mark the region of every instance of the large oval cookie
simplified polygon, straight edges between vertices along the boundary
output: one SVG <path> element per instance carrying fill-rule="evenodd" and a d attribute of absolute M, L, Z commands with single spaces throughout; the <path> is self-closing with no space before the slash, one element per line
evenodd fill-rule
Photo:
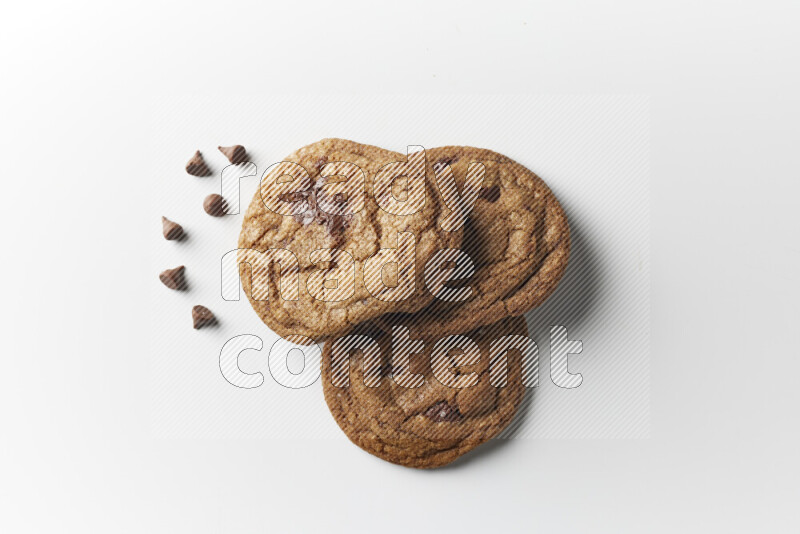
<path fill-rule="evenodd" d="M 505 317 L 520 315 L 541 304 L 556 288 L 567 266 L 570 249 L 570 233 L 565 213 L 552 191 L 536 174 L 507 157 L 489 150 L 469 147 L 448 146 L 427 150 L 428 162 L 432 172 L 441 174 L 448 165 L 462 192 L 469 163 L 481 162 L 485 169 L 484 181 L 465 226 L 462 248 L 474 263 L 474 275 L 453 287 L 469 287 L 472 295 L 464 301 L 452 302 L 438 299 L 415 316 L 414 320 L 427 322 L 428 328 L 439 331 L 442 335 L 461 333 Z M 378 322 L 387 331 L 393 323 L 406 319 L 391 315 L 380 318 Z"/>
<path fill-rule="evenodd" d="M 410 325 L 407 339 L 399 335 L 392 343 L 390 334 L 358 330 L 350 336 L 326 343 L 323 353 L 322 374 L 325 399 L 337 423 L 351 441 L 368 452 L 390 462 L 410 467 L 431 468 L 447 464 L 495 436 L 511 422 L 522 400 L 525 390 L 522 380 L 522 363 L 528 331 L 523 318 L 515 316 L 457 337 L 465 344 L 455 347 L 450 340 L 437 343 L 441 338 L 424 324 Z M 403 347 L 413 352 L 405 359 L 399 358 Z M 490 368 L 490 350 L 494 341 L 496 346 L 491 358 L 495 366 Z M 413 345 L 421 340 L 425 343 L 423 351 Z M 378 352 L 368 339 L 376 339 Z M 499 347 L 512 347 L 506 351 Z"/>
<path fill-rule="evenodd" d="M 326 139 L 300 149 L 267 172 L 245 215 L 239 239 L 239 249 L 251 249 L 240 254 L 241 265 L 243 288 L 259 317 L 278 335 L 297 342 L 321 341 L 347 330 L 359 323 L 390 312 L 413 312 L 430 303 L 433 297 L 423 286 L 424 265 L 438 249 L 460 246 L 462 231 L 442 231 L 441 222 L 447 214 L 428 177 L 424 179 L 424 195 L 415 195 L 417 211 L 405 214 L 391 202 L 411 199 L 409 180 L 398 179 L 388 187 L 380 187 L 377 177 L 389 163 L 407 161 L 406 155 L 341 139 Z M 364 271 L 370 259 L 381 250 L 398 249 L 409 250 L 409 241 L 400 242 L 399 235 L 414 237 L 413 261 L 404 268 Z M 258 254 L 272 249 L 289 250 L 296 258 L 296 264 L 279 267 L 274 261 L 259 269 L 254 260 Z M 412 291 L 401 294 L 393 293 L 390 286 L 399 284 L 400 277 L 407 275 L 413 283 Z M 346 190 L 330 189 L 348 173 L 346 183 L 357 186 Z M 346 274 L 333 281 L 325 279 L 326 272 L 337 269 Z M 339 203 L 361 198 L 350 210 L 340 210 Z M 333 249 L 347 254 L 333 257 L 322 249 Z M 299 281 L 299 292 L 293 295 L 291 290 L 295 281 Z M 276 203 L 269 210 L 264 201 Z M 278 285 L 288 281 L 289 290 Z M 292 173 L 289 186 L 285 178 Z M 419 164 L 423 176 L 427 170 Z"/>

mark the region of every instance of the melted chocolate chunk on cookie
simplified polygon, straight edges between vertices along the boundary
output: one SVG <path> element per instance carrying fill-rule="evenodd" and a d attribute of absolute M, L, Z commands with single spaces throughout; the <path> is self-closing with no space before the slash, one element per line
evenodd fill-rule
<path fill-rule="evenodd" d="M 394 379 L 399 376 L 403 375 L 405 373 L 411 373 L 410 365 L 402 365 L 396 364 L 392 362 L 387 362 L 382 365 L 380 369 L 382 377 L 386 377 Z"/>
<path fill-rule="evenodd" d="M 331 214 L 324 211 L 319 207 L 319 198 L 324 195 L 322 188 L 322 182 L 317 182 L 311 190 L 288 193 L 281 195 L 281 200 L 292 202 L 304 199 L 308 200 L 309 208 L 305 212 L 297 214 L 293 216 L 298 223 L 306 226 L 312 224 L 318 224 L 323 225 L 330 236 L 338 243 L 343 239 L 343 235 L 345 231 L 349 226 L 352 219 L 352 214 L 343 215 L 337 214 Z M 346 203 L 344 194 L 338 193 L 333 198 L 333 203 L 340 208 L 344 207 Z"/>
<path fill-rule="evenodd" d="M 456 269 L 457 267 L 457 262 L 453 260 L 447 260 L 442 262 L 439 266 L 440 270 L 451 269 Z"/>
<path fill-rule="evenodd" d="M 307 191 L 298 191 L 286 193 L 279 195 L 279 200 L 286 202 L 296 202 L 307 199 L 312 192 L 305 190 Z"/>
<path fill-rule="evenodd" d="M 347 228 L 348 228 L 352 218 L 352 214 L 343 215 L 339 214 L 333 214 L 327 213 L 318 208 L 317 211 L 317 218 L 320 223 L 325 225 L 327 232 L 333 237 L 341 236 Z M 341 193 L 334 196 L 333 201 L 337 208 L 337 211 L 341 211 L 345 204 Z"/>
<path fill-rule="evenodd" d="M 499 186 L 495 185 L 489 188 L 483 187 L 480 192 L 480 197 L 492 203 L 496 202 L 500 197 L 500 190 Z"/>
<path fill-rule="evenodd" d="M 389 377 L 393 376 L 394 372 L 394 370 L 393 365 L 389 362 L 385 362 L 387 363 L 383 363 L 380 367 L 380 376 L 383 377 Z"/>
<path fill-rule="evenodd" d="M 462 416 L 458 409 L 454 408 L 446 401 L 442 400 L 434 404 L 425 410 L 424 415 L 434 422 L 456 422 L 461 420 Z"/>
<path fill-rule="evenodd" d="M 293 203 L 305 200 L 308 201 L 308 207 L 306 211 L 299 213 L 294 213 L 293 218 L 300 224 L 307 225 L 312 222 L 316 211 L 316 200 L 312 190 L 304 190 L 280 194 L 279 198 L 281 201 Z"/>
<path fill-rule="evenodd" d="M 322 168 L 328 163 L 328 157 L 324 155 L 317 160 L 315 167 L 317 174 L 321 173 Z"/>
<path fill-rule="evenodd" d="M 330 235 L 337 238 L 337 242 L 342 236 L 349 225 L 350 220 L 350 216 L 334 215 L 329 215 L 326 224 L 326 229 Z"/>
<path fill-rule="evenodd" d="M 459 156 L 452 156 L 446 157 L 441 158 L 434 163 L 433 166 L 434 171 L 437 172 L 441 171 L 445 166 L 455 164 L 459 160 Z"/>

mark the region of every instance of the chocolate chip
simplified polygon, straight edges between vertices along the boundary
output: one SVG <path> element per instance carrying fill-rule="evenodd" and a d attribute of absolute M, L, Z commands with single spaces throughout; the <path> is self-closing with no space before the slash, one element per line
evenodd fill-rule
<path fill-rule="evenodd" d="M 310 191 L 295 191 L 281 194 L 278 198 L 284 202 L 297 202 L 308 198 L 310 194 Z"/>
<path fill-rule="evenodd" d="M 500 197 L 500 190 L 499 186 L 495 185 L 489 188 L 483 187 L 480 192 L 480 196 L 481 198 L 493 203 L 497 201 Z"/>
<path fill-rule="evenodd" d="M 282 200 L 291 202 L 303 199 L 308 200 L 308 208 L 305 212 L 294 214 L 294 219 L 300 224 L 306 226 L 314 223 L 323 225 L 328 233 L 334 240 L 334 247 L 339 245 L 343 238 L 344 231 L 349 227 L 353 218 L 352 214 L 343 215 L 337 214 L 330 214 L 322 210 L 319 206 L 319 200 L 324 194 L 322 187 L 323 182 L 319 181 L 309 190 L 290 193 L 285 193 L 278 198 Z M 333 202 L 341 206 L 346 205 L 346 199 L 340 192 L 333 196 Z"/>
<path fill-rule="evenodd" d="M 212 175 L 204 160 L 200 151 L 196 151 L 192 158 L 186 163 L 186 172 L 194 176 L 203 177 Z"/>
<path fill-rule="evenodd" d="M 162 216 L 163 236 L 168 240 L 179 240 L 185 235 L 183 229 L 181 225 Z"/>
<path fill-rule="evenodd" d="M 164 285 L 169 288 L 175 290 L 181 290 L 186 288 L 185 273 L 185 266 L 180 266 L 173 269 L 166 270 L 159 274 L 159 278 Z"/>
<path fill-rule="evenodd" d="M 328 157 L 324 155 L 317 160 L 316 165 L 316 169 L 317 173 L 320 173 L 322 169 L 328 162 Z"/>
<path fill-rule="evenodd" d="M 203 204 L 204 209 L 209 215 L 217 217 L 224 216 L 228 208 L 227 204 L 223 197 L 217 194 L 211 194 L 206 197 Z"/>
<path fill-rule="evenodd" d="M 225 147 L 219 146 L 218 148 L 227 158 L 232 164 L 237 164 L 245 161 L 247 157 L 247 154 L 244 146 L 240 145 L 236 145 L 229 147 Z"/>
<path fill-rule="evenodd" d="M 379 369 L 379 375 L 382 377 L 390 377 L 396 372 L 391 362 L 386 362 L 381 365 Z"/>
<path fill-rule="evenodd" d="M 329 235 L 341 240 L 341 236 L 349 225 L 351 216 L 346 216 L 335 214 L 331 215 L 328 215 L 325 224 L 326 229 Z"/>
<path fill-rule="evenodd" d="M 446 165 L 451 165 L 455 163 L 459 160 L 459 156 L 452 156 L 450 157 L 445 157 L 441 158 L 434 163 L 433 166 L 434 171 L 437 172 L 441 171 Z"/>
<path fill-rule="evenodd" d="M 193 329 L 199 329 L 208 326 L 216 324 L 216 318 L 210 310 L 201 305 L 195 305 L 192 309 Z"/>
<path fill-rule="evenodd" d="M 445 401 L 439 401 L 428 408 L 423 414 L 424 415 L 434 422 L 452 422 L 459 421 L 462 417 L 458 409 L 453 408 L 450 404 Z"/>

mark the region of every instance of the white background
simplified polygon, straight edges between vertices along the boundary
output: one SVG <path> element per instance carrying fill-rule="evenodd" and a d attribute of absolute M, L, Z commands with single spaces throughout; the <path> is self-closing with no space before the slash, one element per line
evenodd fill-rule
<path fill-rule="evenodd" d="M 150 188 L 150 211 L 141 214 L 150 230 L 148 299 L 140 302 L 151 320 L 140 325 L 150 341 L 153 431 L 156 438 L 345 438 L 326 408 L 320 383 L 298 390 L 280 386 L 266 361 L 277 336 L 263 325 L 243 294 L 238 303 L 221 299 L 220 278 L 236 280 L 239 270 L 220 272 L 222 255 L 236 248 L 243 217 L 265 169 L 299 147 L 327 135 L 364 140 L 405 153 L 408 143 L 432 147 L 456 143 L 492 147 L 534 169 L 549 182 L 568 214 L 572 239 L 569 269 L 554 296 L 528 316 L 530 334 L 540 348 L 540 386 L 532 389 L 518 418 L 503 435 L 526 438 L 645 438 L 650 436 L 649 331 L 650 327 L 649 98 L 638 96 L 440 95 L 296 96 L 239 97 L 233 103 L 223 98 L 185 96 L 160 103 L 153 113 L 144 184 Z M 226 188 L 223 196 L 241 201 L 240 213 L 211 219 L 202 209 L 202 198 L 221 189 L 220 171 L 228 162 L 215 147 L 225 141 L 245 143 L 258 170 L 255 177 L 239 179 L 241 192 Z M 238 389 L 221 377 L 219 352 L 230 338 L 248 334 L 260 337 L 264 349 L 242 353 L 238 364 L 247 373 L 263 373 L 264 385 L 251 390 Z M 582 354 L 569 357 L 569 371 L 582 374 L 585 381 L 576 389 L 559 389 L 550 378 L 550 325 L 565 325 L 571 339 L 585 342 Z M 155 273 L 185 263 L 189 291 L 175 293 L 157 281 Z M 198 302 L 209 307 L 219 319 L 220 327 L 197 332 L 190 328 L 190 307 Z M 185 174 L 185 160 L 200 147 L 215 177 L 195 178 Z M 185 242 L 168 242 L 160 238 L 162 213 L 182 223 L 189 237 Z M 353 464 L 353 475 L 375 470 L 371 462 L 360 461 Z M 319 374 L 319 361 L 308 353 L 308 375 Z M 290 356 L 295 372 L 303 368 L 300 353 Z M 501 461 L 516 462 L 514 453 Z M 322 442 L 321 455 L 330 449 Z"/>
<path fill-rule="evenodd" d="M 0 530 L 11 532 L 222 532 L 460 530 L 587 532 L 796 532 L 800 526 L 798 495 L 799 447 L 796 331 L 798 286 L 797 94 L 798 5 L 793 2 L 559 2 L 545 4 L 403 2 L 379 8 L 376 3 L 126 3 L 18 3 L 5 9 L 0 34 L 3 73 L 0 123 L 5 198 L 1 212 L 4 244 L 3 369 L 0 379 Z M 152 286 L 149 155 L 153 110 L 188 92 L 214 97 L 279 93 L 436 93 L 642 94 L 651 96 L 651 265 L 650 438 L 634 440 L 509 440 L 458 468 L 424 472 L 401 469 L 370 458 L 345 440 L 285 439 L 165 439 L 154 436 L 151 417 L 149 308 L 141 305 Z"/>

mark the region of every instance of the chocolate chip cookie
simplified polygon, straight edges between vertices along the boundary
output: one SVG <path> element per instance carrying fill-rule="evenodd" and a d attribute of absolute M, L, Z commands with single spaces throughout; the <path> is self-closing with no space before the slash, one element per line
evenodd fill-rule
<path fill-rule="evenodd" d="M 427 150 L 428 163 L 434 176 L 451 171 L 458 187 L 462 192 L 470 163 L 479 162 L 486 168 L 482 185 L 464 227 L 463 250 L 474 263 L 474 274 L 467 279 L 449 284 L 451 288 L 469 288 L 470 295 L 466 300 L 456 302 L 439 299 L 413 317 L 415 321 L 427 323 L 428 328 L 444 335 L 465 332 L 484 324 L 490 324 L 504 317 L 521 315 L 542 303 L 555 289 L 567 266 L 570 249 L 570 234 L 566 216 L 559 202 L 545 183 L 533 172 L 507 157 L 489 150 L 469 147 L 449 146 Z M 392 324 L 406 320 L 401 316 L 389 315 L 377 320 L 384 330 L 390 330 Z"/>
<path fill-rule="evenodd" d="M 324 395 L 329 408 L 337 423 L 351 441 L 368 452 L 390 462 L 410 467 L 431 468 L 447 464 L 498 434 L 514 417 L 525 393 L 522 377 L 523 359 L 532 357 L 524 318 L 512 317 L 463 335 L 442 338 L 424 323 L 407 322 L 395 325 L 395 336 L 364 325 L 347 336 L 326 343 L 323 353 L 322 374 Z"/>
<path fill-rule="evenodd" d="M 244 290 L 258 316 L 278 335 L 299 343 L 324 340 L 348 330 L 357 324 L 387 313 L 417 311 L 431 302 L 433 295 L 424 288 L 424 265 L 440 249 L 460 246 L 463 230 L 443 231 L 441 223 L 447 214 L 421 160 L 399 153 L 340 139 L 326 139 L 302 148 L 268 169 L 245 215 L 239 239 L 239 248 L 253 250 L 240 252 L 240 266 Z M 411 260 L 377 269 L 380 254 L 393 250 Z M 254 258 L 273 249 L 289 251 L 293 256 L 271 256 L 259 266 Z M 386 181 L 396 163 L 403 172 L 394 173 L 398 179 Z M 287 290 L 283 285 L 286 280 L 292 286 Z"/>

